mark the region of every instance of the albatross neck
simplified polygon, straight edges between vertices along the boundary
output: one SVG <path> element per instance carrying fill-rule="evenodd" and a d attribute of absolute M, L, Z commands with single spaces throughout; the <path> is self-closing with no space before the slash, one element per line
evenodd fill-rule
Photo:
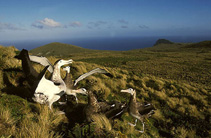
<path fill-rule="evenodd" d="M 28 53 L 26 53 L 26 58 L 23 58 L 22 61 L 22 65 L 23 69 L 26 74 L 26 77 L 30 77 L 28 76 L 34 77 L 38 77 L 39 74 L 36 72 L 32 66 L 31 62 L 30 61 Z"/>
<path fill-rule="evenodd" d="M 130 112 L 136 112 L 137 107 L 136 102 L 136 92 L 132 95 L 131 95 L 129 104 L 129 108 Z"/>
<path fill-rule="evenodd" d="M 56 65 L 54 65 L 54 70 L 52 76 L 52 80 L 55 81 L 61 81 L 62 79 L 60 73 L 60 66 Z"/>
<path fill-rule="evenodd" d="M 66 85 L 69 89 L 73 89 L 74 85 L 73 87 L 73 81 L 70 73 L 67 72 L 65 77 L 64 80 L 64 81 Z"/>
<path fill-rule="evenodd" d="M 98 102 L 96 98 L 92 92 L 89 92 L 88 97 L 88 104 L 89 104 L 94 107 L 98 107 L 98 105 L 99 107 Z"/>

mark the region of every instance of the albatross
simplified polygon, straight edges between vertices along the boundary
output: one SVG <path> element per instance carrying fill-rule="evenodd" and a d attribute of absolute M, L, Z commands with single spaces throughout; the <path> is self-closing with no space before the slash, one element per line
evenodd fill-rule
<path fill-rule="evenodd" d="M 100 106 L 98 103 L 97 99 L 96 98 L 92 92 L 90 91 L 86 92 L 88 93 L 88 103 L 86 107 L 84 109 L 85 116 L 87 121 L 90 122 L 94 121 L 92 120 L 93 116 L 100 112 L 101 111 Z"/>
<path fill-rule="evenodd" d="M 87 95 L 87 92 L 85 88 L 76 89 L 73 84 L 73 82 L 70 72 L 70 66 L 67 66 L 62 69 L 65 71 L 66 71 L 66 75 L 64 79 L 63 79 L 66 85 L 66 96 L 65 94 L 66 98 L 66 100 L 67 102 L 67 95 L 73 95 L 75 98 L 77 103 L 78 103 L 78 99 L 76 95 L 76 94 L 80 93 L 81 94 Z M 66 102 L 60 102 L 60 104 L 65 104 Z"/>
<path fill-rule="evenodd" d="M 29 55 L 27 50 L 23 49 L 22 49 L 20 53 L 18 53 L 20 54 L 14 57 L 22 61 L 22 67 L 25 77 L 25 78 L 31 87 L 32 86 L 34 85 L 34 81 L 38 78 L 39 74 L 33 67 L 31 62 L 30 61 Z"/>
<path fill-rule="evenodd" d="M 121 115 L 124 111 L 126 109 L 126 105 L 119 102 L 116 102 L 116 101 L 112 103 L 104 102 L 98 102 L 97 99 L 94 94 L 90 91 L 86 92 L 88 93 L 88 103 L 86 107 L 85 106 L 84 111 L 86 118 L 86 119 L 88 122 L 92 122 L 93 120 L 92 121 L 93 116 L 100 113 L 105 114 L 106 117 L 110 119 L 112 119 L 116 117 Z"/>
<path fill-rule="evenodd" d="M 100 68 L 98 68 L 94 69 L 84 74 L 83 74 L 80 76 L 73 82 L 70 71 L 70 66 L 67 66 L 62 69 L 65 71 L 66 71 L 66 75 L 64 79 L 64 81 L 66 85 L 67 88 L 66 93 L 68 95 L 73 95 L 75 98 L 77 103 L 78 103 L 78 99 L 76 95 L 77 94 L 79 93 L 82 94 L 86 95 L 87 93 L 85 89 L 83 88 L 77 89 L 76 91 L 76 86 L 78 82 L 86 78 L 87 77 L 96 73 L 101 73 L 105 74 L 109 76 L 110 76 L 112 75 L 105 70 Z"/>
<path fill-rule="evenodd" d="M 72 63 L 72 59 L 68 60 L 62 60 L 62 59 L 55 62 L 53 68 L 53 73 L 51 79 L 52 80 L 49 80 L 45 78 L 45 73 L 39 82 L 34 94 L 34 98 L 33 99 L 34 101 L 39 103 L 42 104 L 48 103 L 50 110 L 52 105 L 52 104 L 58 100 L 66 91 L 66 87 L 65 83 L 62 79 L 60 75 L 60 70 L 61 66 Z"/>
<path fill-rule="evenodd" d="M 129 106 L 128 110 L 129 114 L 135 118 L 136 118 L 135 123 L 136 124 L 128 123 L 129 124 L 132 126 L 136 126 L 137 120 L 141 121 L 141 122 L 143 126 L 143 130 L 139 131 L 139 132 L 143 133 L 144 131 L 144 119 L 148 118 L 149 117 L 153 114 L 155 109 L 153 105 L 149 103 L 141 103 L 136 101 L 136 91 L 134 89 L 130 88 L 129 89 L 123 90 L 121 90 L 121 92 L 125 92 L 131 94 L 130 100 L 129 102 Z"/>

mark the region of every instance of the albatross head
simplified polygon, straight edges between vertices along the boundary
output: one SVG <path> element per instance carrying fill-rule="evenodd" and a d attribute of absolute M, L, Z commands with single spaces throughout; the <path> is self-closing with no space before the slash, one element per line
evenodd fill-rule
<path fill-rule="evenodd" d="M 71 59 L 67 60 L 59 59 L 61 60 L 57 60 L 54 64 L 54 66 L 56 66 L 60 67 L 64 65 L 72 63 L 74 61 Z"/>
<path fill-rule="evenodd" d="M 29 57 L 28 52 L 28 51 L 24 49 L 22 49 L 20 53 L 18 54 L 20 55 L 16 55 L 14 58 L 21 60 L 27 57 L 28 55 Z"/>
<path fill-rule="evenodd" d="M 132 88 L 128 88 L 130 89 L 122 90 L 119 92 L 123 92 L 130 93 L 132 95 L 136 94 L 135 93 L 135 90 Z"/>

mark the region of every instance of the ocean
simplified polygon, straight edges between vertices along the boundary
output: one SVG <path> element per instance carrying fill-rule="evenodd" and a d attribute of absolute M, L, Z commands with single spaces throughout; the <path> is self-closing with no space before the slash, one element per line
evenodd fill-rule
<path fill-rule="evenodd" d="M 24 49 L 30 50 L 44 45 L 50 43 L 54 42 L 58 42 L 70 44 L 82 47 L 84 48 L 102 50 L 111 50 L 124 51 L 134 49 L 139 49 L 153 46 L 158 39 L 165 39 L 169 40 L 173 42 L 182 43 L 193 43 L 207 40 L 211 40 L 211 36 L 155 36 L 151 37 L 126 37 L 116 38 L 118 37 L 112 38 L 88 38 L 74 39 L 46 40 L 36 40 L 8 41 L 0 41 L 0 45 L 7 46 L 14 46 L 19 49 L 19 50 Z"/>

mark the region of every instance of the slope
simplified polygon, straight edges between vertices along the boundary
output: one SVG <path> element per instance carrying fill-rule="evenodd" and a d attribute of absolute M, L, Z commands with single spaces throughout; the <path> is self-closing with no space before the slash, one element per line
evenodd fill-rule
<path fill-rule="evenodd" d="M 155 105 L 156 109 L 156 113 L 150 119 L 146 121 L 146 132 L 142 135 L 127 123 L 132 122 L 133 118 L 127 113 L 124 114 L 121 119 L 115 119 L 113 125 L 102 125 L 102 123 L 109 124 L 110 122 L 105 119 L 104 121 L 97 121 L 90 124 L 85 123 L 81 124 L 73 124 L 73 127 L 69 127 L 71 124 L 67 118 L 72 118 L 73 114 L 61 115 L 57 115 L 58 106 L 54 105 L 54 112 L 50 111 L 47 106 L 45 106 L 33 103 L 22 98 L 17 94 L 13 95 L 8 93 L 8 89 L 13 85 L 13 92 L 22 92 L 17 83 L 19 77 L 18 72 L 11 70 L 5 70 L 11 68 L 20 68 L 20 62 L 13 58 L 15 54 L 15 49 L 11 48 L 0 48 L 1 63 L 6 64 L 0 68 L 0 84 L 1 88 L 0 95 L 0 137 L 72 137 L 142 137 L 209 137 L 210 123 L 209 95 L 210 89 L 206 89 L 201 86 L 197 87 L 178 81 L 156 77 L 152 75 L 143 74 L 140 70 L 134 71 L 129 68 L 131 64 L 125 64 L 129 67 L 125 69 L 117 67 L 107 67 L 106 69 L 115 76 L 112 79 L 106 76 L 102 75 L 91 76 L 85 80 L 80 82 L 79 86 L 87 89 L 91 91 L 96 92 L 98 100 L 105 100 L 109 101 L 116 100 L 128 103 L 130 96 L 125 94 L 120 94 L 120 90 L 131 87 L 137 90 L 137 101 L 148 101 Z M 94 68 L 99 67 L 103 68 L 103 66 L 92 63 L 78 62 L 73 62 L 71 71 L 73 78 Z M 87 103 L 87 98 L 81 96 L 79 99 L 79 103 Z M 51 63 L 55 62 L 58 59 L 51 57 Z M 34 66 L 37 70 L 41 70 L 42 66 Z M 136 128 L 140 129 L 142 125 L 138 122 Z M 134 62 L 134 66 L 140 63 Z M 155 54 L 153 53 L 144 53 L 147 54 Z M 9 82 L 6 82 L 6 77 Z M 64 72 L 62 74 L 64 77 Z M 66 107 L 71 108 L 71 106 Z"/>
<path fill-rule="evenodd" d="M 61 56 L 59 57 L 70 56 L 71 54 L 80 53 L 90 53 L 98 51 L 96 50 L 87 49 L 80 47 L 68 44 L 61 43 L 55 42 L 53 43 L 51 43 L 34 49 L 30 51 L 31 53 L 35 55 L 46 56 Z"/>

